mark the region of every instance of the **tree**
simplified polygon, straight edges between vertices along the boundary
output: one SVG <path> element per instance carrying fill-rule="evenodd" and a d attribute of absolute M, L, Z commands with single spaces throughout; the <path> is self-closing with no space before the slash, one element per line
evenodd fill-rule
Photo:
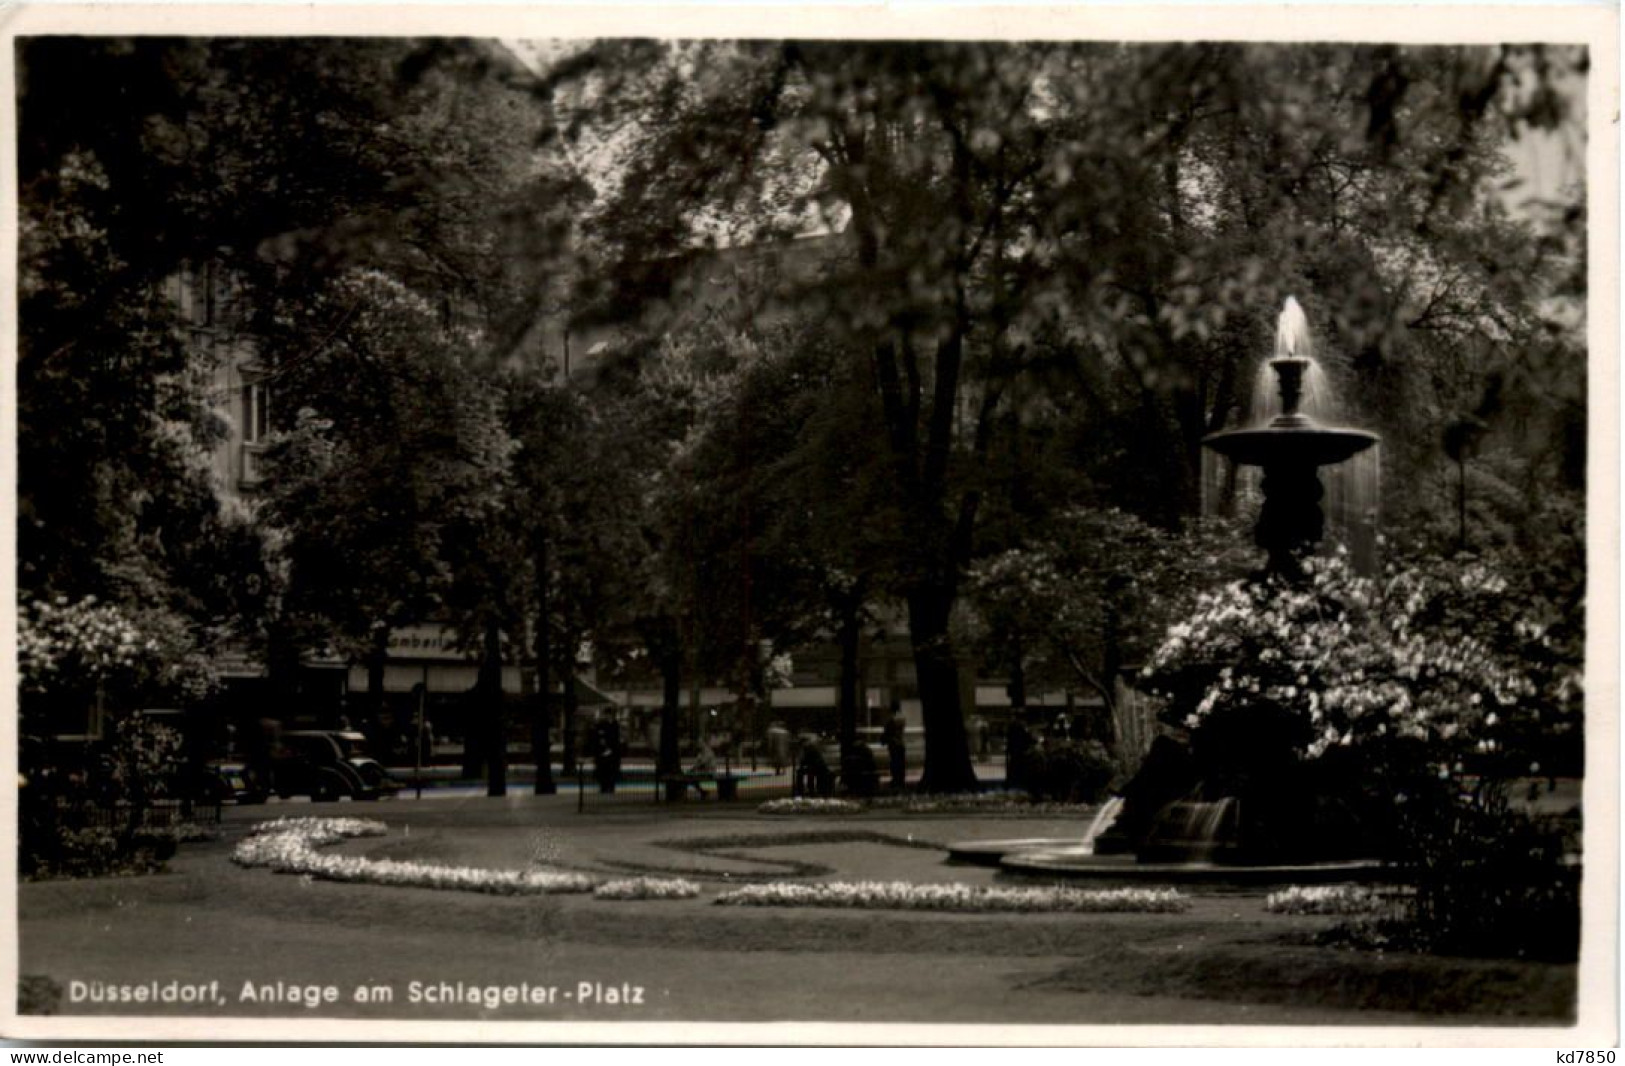
<path fill-rule="evenodd" d="M 838 649 L 837 734 L 847 759 L 856 751 L 858 711 L 862 697 L 862 644 L 865 630 L 876 620 L 874 609 L 896 585 L 889 563 L 900 554 L 900 523 L 870 456 L 885 448 L 877 406 L 848 353 L 809 319 L 795 317 L 754 331 L 752 359 L 744 363 L 736 385 L 696 450 L 694 468 L 701 512 L 707 515 L 694 549 L 706 576 L 703 606 L 711 619 L 722 672 L 739 677 L 744 699 L 755 699 L 762 682 L 764 647 L 792 650 L 813 640 L 833 638 Z"/>
<path fill-rule="evenodd" d="M 119 156 L 137 200 L 158 193 L 173 199 L 149 230 L 187 256 L 204 256 L 232 278 L 238 297 L 232 327 L 254 343 L 277 398 L 274 429 L 288 436 L 272 461 L 272 498 L 266 516 L 281 532 L 287 592 L 268 655 L 274 666 L 296 660 L 299 650 L 336 646 L 368 664 L 370 703 L 380 708 L 387 637 L 393 626 L 439 617 L 458 625 L 483 658 L 480 717 L 490 736 L 472 738 L 470 765 L 485 755 L 493 788 L 500 789 L 500 632 L 522 633 L 523 604 L 506 585 L 524 570 L 504 529 L 509 507 L 497 376 L 525 366 L 538 302 L 551 292 L 539 273 L 558 236 L 564 191 L 535 166 L 518 94 L 500 78 L 519 67 L 485 45 L 403 41 L 222 41 L 139 45 L 140 71 L 156 65 L 179 101 L 143 117 L 147 131 L 140 161 Z"/>
<path fill-rule="evenodd" d="M 1121 511 L 1077 509 L 1063 513 L 1039 529 L 1023 546 L 985 557 L 974 564 L 967 579 L 985 640 L 1001 658 L 1049 683 L 1088 688 L 1102 700 L 1113 722 L 1118 714 L 1116 679 L 1122 670 L 1146 661 L 1169 627 L 1187 614 L 1200 591 L 1226 575 L 1240 576 L 1256 561 L 1246 539 L 1227 523 L 1198 523 L 1182 533 L 1169 533 Z"/>
<path fill-rule="evenodd" d="M 712 421 L 724 410 L 740 360 L 749 357 L 748 346 L 699 342 L 694 336 L 668 336 L 654 356 L 633 362 L 624 374 L 612 370 L 592 400 L 593 418 L 586 431 L 594 486 L 602 496 L 607 485 L 615 488 L 601 500 L 592 522 L 593 556 L 600 562 L 598 598 L 604 609 L 592 630 L 595 649 L 613 663 L 646 656 L 663 681 L 658 767 L 663 774 L 680 770 L 679 731 L 683 677 L 696 685 L 709 663 L 704 656 L 706 616 L 701 604 L 711 595 L 688 547 L 695 543 L 696 530 L 704 521 L 696 491 L 694 453 Z"/>
<path fill-rule="evenodd" d="M 297 419 L 268 452 L 262 518 L 283 534 L 278 552 L 286 567 L 283 612 L 312 636 L 369 665 L 369 696 L 379 708 L 388 635 L 394 628 L 439 617 L 459 623 L 484 658 L 492 655 L 486 632 L 510 622 L 505 587 L 517 565 L 511 547 L 499 541 L 500 511 L 506 504 L 509 444 L 496 405 L 500 399 L 478 374 L 482 353 L 479 335 L 444 328 L 432 306 L 391 277 L 373 271 L 351 271 L 289 321 L 284 336 L 322 333 L 324 343 L 299 360 L 272 360 L 280 395 Z"/>

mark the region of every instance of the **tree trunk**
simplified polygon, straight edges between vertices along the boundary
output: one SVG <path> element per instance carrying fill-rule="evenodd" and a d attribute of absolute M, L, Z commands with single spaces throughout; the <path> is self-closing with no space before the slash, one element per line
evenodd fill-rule
<path fill-rule="evenodd" d="M 551 733 L 548 720 L 551 707 L 550 693 L 545 671 L 539 670 L 540 689 L 536 694 L 532 712 L 531 731 L 531 742 L 532 756 L 536 766 L 536 773 L 533 791 L 535 795 L 553 795 L 558 791 L 551 767 Z"/>
<path fill-rule="evenodd" d="M 1103 616 L 1102 665 L 1102 682 L 1105 720 L 1100 731 L 1105 734 L 1102 738 L 1113 752 L 1119 751 L 1122 738 L 1118 729 L 1115 694 L 1117 677 L 1122 668 L 1121 629 L 1121 613 L 1119 609 L 1119 599 L 1131 585 L 1132 580 L 1128 575 L 1114 574 L 1107 581 Z"/>
<path fill-rule="evenodd" d="M 379 626 L 373 630 L 372 641 L 367 660 L 367 674 L 366 727 L 369 733 L 376 731 L 381 723 L 385 706 L 385 693 L 384 684 L 390 629 L 386 626 Z M 358 727 L 363 723 L 355 723 Z"/>
<path fill-rule="evenodd" d="M 681 652 L 673 647 L 660 658 L 663 692 L 657 765 L 657 774 L 673 774 L 682 772 L 679 750 L 679 736 L 681 704 Z"/>
<path fill-rule="evenodd" d="M 502 676 L 503 661 L 500 632 L 497 622 L 493 618 L 485 624 L 479 679 L 477 684 L 480 730 L 484 735 L 483 751 L 486 768 L 488 796 L 497 797 L 505 796 L 507 765 L 504 720 Z"/>
<path fill-rule="evenodd" d="M 960 696 L 958 663 L 947 626 L 954 598 L 939 587 L 917 587 L 908 596 L 910 631 L 925 730 L 925 766 L 920 785 L 921 791 L 932 793 L 975 791 L 979 786 L 971 760 Z"/>
<path fill-rule="evenodd" d="M 579 705 L 579 694 L 572 654 L 570 664 L 566 666 L 562 684 L 562 718 L 562 773 L 567 776 L 576 774 L 578 769 L 577 739 L 576 730 Z"/>
<path fill-rule="evenodd" d="M 856 733 L 861 673 L 859 657 L 861 634 L 861 619 L 859 605 L 855 598 L 844 598 L 839 605 L 840 616 L 838 630 L 839 662 L 838 697 L 838 736 L 843 763 L 850 759 L 857 743 Z"/>
<path fill-rule="evenodd" d="M 532 759 L 536 767 L 534 795 L 553 795 L 558 790 L 551 771 L 551 742 L 550 721 L 552 706 L 551 665 L 552 661 L 550 589 L 547 537 L 538 533 L 535 542 L 535 565 L 537 610 L 533 647 L 536 670 L 537 691 L 532 705 L 530 726 Z"/>
<path fill-rule="evenodd" d="M 1012 708 L 1025 708 L 1027 695 L 1026 691 L 1024 661 L 1025 646 L 1020 633 L 1016 631 L 1012 640 L 1012 655 L 1010 665 L 1010 679 L 1007 686 L 1007 692 Z"/>

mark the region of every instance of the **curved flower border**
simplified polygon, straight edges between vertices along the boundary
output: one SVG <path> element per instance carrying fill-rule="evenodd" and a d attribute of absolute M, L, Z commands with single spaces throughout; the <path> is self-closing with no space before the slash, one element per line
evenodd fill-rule
<path fill-rule="evenodd" d="M 1098 809 L 1098 804 L 1081 804 L 1033 801 L 1026 792 L 992 791 L 977 793 L 916 793 L 892 796 L 875 796 L 860 800 L 839 798 L 795 797 L 770 800 L 757 805 L 757 813 L 777 815 L 858 814 L 868 812 L 912 814 L 967 813 L 1072 814 Z"/>
<path fill-rule="evenodd" d="M 960 883 L 836 882 L 809 885 L 778 883 L 748 886 L 719 895 L 714 902 L 720 905 L 940 911 L 954 912 L 1077 913 L 1179 913 L 1189 908 L 1188 899 L 1172 888 L 1140 889 L 1083 890 L 1065 887 L 1029 888 L 978 887 Z"/>
<path fill-rule="evenodd" d="M 305 875 L 340 882 L 470 891 L 501 895 L 525 895 L 593 892 L 599 880 L 582 874 L 530 871 L 499 870 L 319 854 L 316 848 L 352 838 L 385 835 L 387 828 L 382 822 L 350 818 L 292 818 L 257 824 L 233 852 L 232 860 L 245 867 L 266 866 L 277 872 Z"/>
<path fill-rule="evenodd" d="M 791 797 L 765 801 L 757 806 L 758 813 L 779 815 L 792 814 L 861 814 L 866 808 L 860 803 L 844 799 L 812 797 Z"/>
<path fill-rule="evenodd" d="M 669 879 L 646 877 L 635 877 L 608 881 L 598 886 L 593 893 L 596 899 L 618 901 L 688 899 L 698 897 L 701 887 L 695 882 L 682 879 Z"/>

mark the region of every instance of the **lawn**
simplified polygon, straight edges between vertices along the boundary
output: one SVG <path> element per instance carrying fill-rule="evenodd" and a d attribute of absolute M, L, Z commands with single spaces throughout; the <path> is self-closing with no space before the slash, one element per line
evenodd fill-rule
<path fill-rule="evenodd" d="M 1573 966 L 1362 951 L 1318 945 L 1315 937 L 1338 919 L 1268 914 L 1263 891 L 1195 894 L 1182 914 L 974 914 L 717 907 L 714 898 L 732 885 L 767 880 L 876 880 L 983 885 L 1012 883 L 992 869 L 947 864 L 937 845 L 956 839 L 1081 833 L 1079 819 L 876 814 L 787 818 L 758 815 L 748 806 L 606 808 L 580 816 L 566 801 L 529 796 L 317 808 L 298 803 L 230 811 L 220 841 L 185 846 L 167 873 L 149 877 L 24 884 L 20 890 L 21 974 L 31 978 L 31 1002 L 65 1013 L 113 1013 L 119 1007 L 66 1001 L 72 983 L 219 982 L 225 1002 L 207 1007 L 149 1004 L 142 1013 L 440 1019 L 639 1021 L 835 1021 L 1097 1024 L 1562 1025 L 1572 1017 L 1576 978 Z M 331 813 L 381 818 L 389 833 L 335 845 L 335 853 L 514 870 L 563 869 L 609 877 L 634 872 L 693 878 L 702 888 L 698 899 L 609 902 L 583 895 L 514 897 L 330 882 L 233 865 L 230 851 L 253 821 L 286 814 Z M 550 1003 L 410 1002 L 413 982 L 500 986 L 526 982 L 562 990 Z M 239 998 L 242 984 L 335 984 L 342 998 L 315 1009 Z M 582 982 L 597 989 L 640 987 L 640 1003 L 607 1003 L 596 991 L 581 1001 Z M 357 986 L 389 986 L 392 1002 L 356 1002 Z"/>

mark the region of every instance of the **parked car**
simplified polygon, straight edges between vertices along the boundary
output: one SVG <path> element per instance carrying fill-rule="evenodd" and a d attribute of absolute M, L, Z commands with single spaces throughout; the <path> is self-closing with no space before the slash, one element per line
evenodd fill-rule
<path fill-rule="evenodd" d="M 396 792 L 402 787 L 378 762 L 367 754 L 365 737 L 360 732 L 346 731 L 302 730 L 283 732 L 272 760 L 272 788 L 279 796 L 308 795 L 315 801 L 331 801 L 347 796 L 355 800 L 373 800 Z"/>
<path fill-rule="evenodd" d="M 263 804 L 269 796 L 269 788 L 252 769 L 240 762 L 224 761 L 209 762 L 204 769 L 204 778 L 198 790 L 199 798 L 205 802 L 235 802 L 240 805 Z"/>

